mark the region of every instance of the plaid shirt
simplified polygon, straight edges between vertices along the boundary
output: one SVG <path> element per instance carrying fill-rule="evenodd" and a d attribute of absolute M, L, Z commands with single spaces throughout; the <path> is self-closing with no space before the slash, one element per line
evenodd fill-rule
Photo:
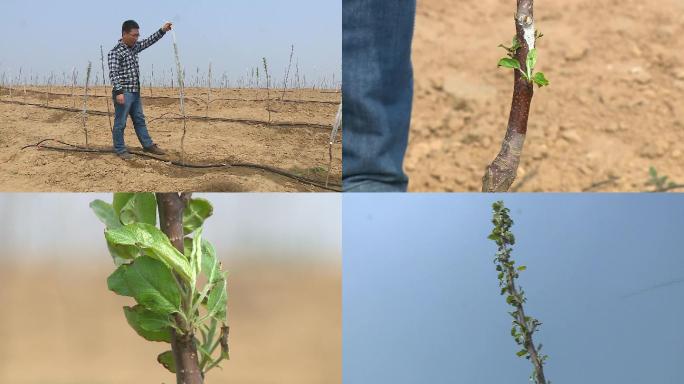
<path fill-rule="evenodd" d="M 109 52 L 108 57 L 109 76 L 113 87 L 114 94 L 118 95 L 124 92 L 140 92 L 138 53 L 149 47 L 161 39 L 166 33 L 160 28 L 159 30 L 144 40 L 137 42 L 133 47 L 129 47 L 120 40 L 118 44 Z"/>

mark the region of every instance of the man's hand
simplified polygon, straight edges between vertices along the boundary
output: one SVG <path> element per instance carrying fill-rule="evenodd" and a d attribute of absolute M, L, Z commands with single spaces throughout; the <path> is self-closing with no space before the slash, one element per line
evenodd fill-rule
<path fill-rule="evenodd" d="M 116 102 L 121 105 L 124 105 L 125 101 L 124 94 L 119 94 L 117 95 L 116 96 Z"/>
<path fill-rule="evenodd" d="M 170 22 L 167 22 L 163 25 L 162 30 L 165 32 L 167 32 L 172 29 L 172 25 L 174 25 Z"/>

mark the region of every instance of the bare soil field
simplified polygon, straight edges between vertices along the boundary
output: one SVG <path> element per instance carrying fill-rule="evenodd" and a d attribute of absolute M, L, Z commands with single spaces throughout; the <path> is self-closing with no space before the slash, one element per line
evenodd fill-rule
<path fill-rule="evenodd" d="M 168 348 L 168 344 L 149 342 L 137 335 L 127 324 L 121 307 L 131 303 L 130 298 L 123 298 L 107 290 L 106 278 L 113 269 L 101 262 L 86 266 L 66 261 L 55 263 L 40 262 L 36 264 L 9 262 L 0 263 L 0 281 L 4 282 L 0 295 L 0 306 L 3 310 L 0 322 L 0 382 L 18 384 L 74 384 L 175 383 L 175 377 L 156 362 L 156 356 Z M 223 263 L 229 272 L 229 289 L 230 360 L 208 373 L 207 383 L 276 384 L 341 384 L 341 270 L 335 265 L 260 262 L 254 263 Z"/>
<path fill-rule="evenodd" d="M 182 163 L 225 165 L 211 168 L 190 168 L 174 165 L 170 162 L 137 156 L 130 162 L 123 161 L 112 153 L 60 152 L 34 147 L 22 148 L 45 139 L 53 139 L 79 146 L 85 146 L 85 136 L 82 125 L 83 97 L 71 97 L 71 87 L 51 87 L 49 96 L 46 87 L 18 87 L 10 94 L 8 87 L 0 90 L 0 191 L 174 191 L 183 190 L 224 192 L 231 191 L 323 191 L 328 173 L 330 132 L 342 97 L 339 92 L 304 89 L 288 90 L 281 102 L 282 90 L 271 90 L 268 102 L 266 89 L 212 89 L 208 113 L 206 89 L 194 88 L 186 89 L 187 131 L 184 144 L 185 156 Z M 144 88 L 141 93 L 150 136 L 168 154 L 162 159 L 180 162 L 183 121 L 180 117 L 178 91 L 168 88 Z M 112 150 L 112 142 L 107 109 L 107 102 L 113 115 L 110 88 L 98 87 L 89 90 L 87 127 L 90 150 Z M 333 156 L 329 184 L 334 190 L 340 182 L 342 169 L 341 140 L 339 134 L 332 150 Z M 131 151 L 142 151 L 129 117 L 125 132 L 125 141 Z M 48 141 L 43 145 L 70 148 L 55 141 Z M 250 165 L 266 166 L 277 171 L 256 168 Z M 278 173 L 279 169 L 296 177 L 294 178 Z M 76 88 L 76 94 L 83 94 L 83 88 Z"/>
<path fill-rule="evenodd" d="M 511 190 L 525 191 L 646 191 L 649 166 L 680 183 L 684 182 L 684 29 L 684 2 L 672 0 L 651 1 L 621 0 L 547 0 L 535 2 L 536 27 L 545 35 L 538 43 L 538 68 L 551 82 L 550 87 L 535 88 L 525 145 L 517 178 Z M 511 70 L 497 69 L 496 64 L 506 54 L 497 44 L 509 44 L 515 33 L 514 24 L 515 0 L 419 0 L 413 51 L 415 87 L 413 116 L 405 168 L 410 178 L 410 191 L 479 191 L 485 168 L 498 152 L 505 130 L 511 103 L 513 77 Z"/>

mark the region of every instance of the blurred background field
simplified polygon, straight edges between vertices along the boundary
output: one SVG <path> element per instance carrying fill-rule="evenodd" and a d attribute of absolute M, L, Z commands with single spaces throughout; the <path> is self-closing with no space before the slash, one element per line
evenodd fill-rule
<path fill-rule="evenodd" d="M 114 269 L 103 238 L 103 226 L 89 210 L 88 203 L 96 197 L 110 202 L 112 194 L 0 194 L 0 211 L 4 217 L 0 237 L 4 249 L 0 261 L 0 281 L 4 282 L 0 295 L 0 340 L 0 382 L 25 384 L 32 383 L 64 384 L 95 383 L 174 383 L 176 378 L 155 361 L 157 354 L 165 350 L 165 344 L 148 342 L 137 335 L 127 324 L 121 307 L 132 302 L 107 290 L 106 277 Z M 341 328 L 340 205 L 337 196 L 220 194 L 198 194 L 214 203 L 214 215 L 205 223 L 205 237 L 213 242 L 229 276 L 228 285 L 231 360 L 207 374 L 207 382 L 266 383 L 341 383 Z"/>

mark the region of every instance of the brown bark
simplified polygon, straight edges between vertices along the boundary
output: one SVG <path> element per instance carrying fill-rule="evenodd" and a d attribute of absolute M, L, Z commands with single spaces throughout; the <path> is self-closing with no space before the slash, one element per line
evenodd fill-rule
<path fill-rule="evenodd" d="M 191 330 L 187 329 L 187 325 L 183 323 L 181 318 L 177 316 L 176 320 L 180 328 L 186 330 L 186 333 L 182 334 L 172 330 L 172 340 L 171 344 L 176 366 L 176 372 L 177 384 L 203 384 L 203 379 L 200 367 L 196 344 Z M 183 241 L 184 237 L 182 222 L 183 212 L 186 204 L 190 197 L 190 194 L 166 193 L 156 193 L 160 223 L 160 228 L 169 238 L 174 246 L 182 253 L 184 249 Z M 184 308 L 188 308 L 189 304 L 184 293 L 182 304 Z"/>
<path fill-rule="evenodd" d="M 533 84 L 525 79 L 518 70 L 514 70 L 514 88 L 512 101 L 506 133 L 499 153 L 494 160 L 486 169 L 482 184 L 482 192 L 506 192 L 515 180 L 526 133 L 530 107 L 533 94 Z M 515 18 L 517 42 L 521 45 L 514 54 L 520 64 L 522 70 L 526 71 L 526 60 L 528 52 L 531 48 L 528 43 L 529 35 L 525 36 L 525 27 L 532 28 L 531 37 L 532 44 L 534 44 L 535 34 L 533 12 L 533 0 L 517 0 L 517 11 Z"/>

